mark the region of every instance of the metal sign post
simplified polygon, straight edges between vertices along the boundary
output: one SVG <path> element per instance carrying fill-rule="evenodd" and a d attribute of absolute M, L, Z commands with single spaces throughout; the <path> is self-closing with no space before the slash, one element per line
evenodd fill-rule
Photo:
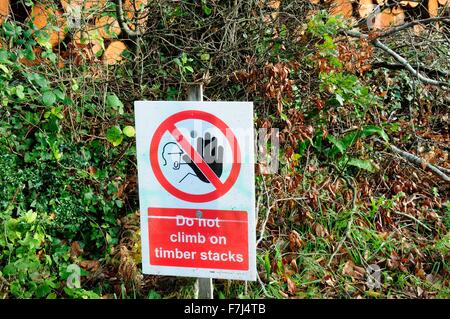
<path fill-rule="evenodd" d="M 213 299 L 213 283 L 211 278 L 200 278 L 196 280 L 195 289 L 195 295 L 196 299 Z M 203 101 L 203 84 L 194 85 L 196 84 L 189 86 L 188 91 L 188 101 Z"/>

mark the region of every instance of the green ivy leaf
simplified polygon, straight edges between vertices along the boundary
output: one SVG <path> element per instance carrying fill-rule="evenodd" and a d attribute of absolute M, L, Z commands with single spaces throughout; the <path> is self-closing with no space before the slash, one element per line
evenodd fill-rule
<path fill-rule="evenodd" d="M 37 213 L 30 210 L 25 213 L 24 219 L 26 223 L 31 224 L 35 222 L 37 217 Z"/>
<path fill-rule="evenodd" d="M 7 276 L 14 275 L 17 271 L 13 264 L 7 264 L 3 269 L 3 274 Z"/>
<path fill-rule="evenodd" d="M 106 137 L 109 142 L 113 144 L 114 148 L 115 147 L 121 144 L 123 140 L 123 136 L 122 131 L 119 126 L 114 126 L 110 128 L 109 128 L 106 134 Z"/>
<path fill-rule="evenodd" d="M 48 80 L 42 75 L 41 75 L 37 73 L 27 73 L 26 75 L 29 81 L 30 81 L 41 87 L 43 89 L 44 89 L 48 88 L 49 84 Z"/>
<path fill-rule="evenodd" d="M 79 84 L 74 80 L 73 79 L 71 89 L 75 92 L 77 92 L 79 89 Z"/>
<path fill-rule="evenodd" d="M 124 105 L 123 104 L 117 96 L 116 94 L 111 94 L 106 97 L 106 105 L 111 108 L 115 110 L 118 110 L 119 114 L 123 114 L 123 109 Z"/>
<path fill-rule="evenodd" d="M 341 106 L 345 105 L 344 104 L 344 99 L 340 94 L 336 94 L 335 97 L 338 102 L 340 105 Z"/>
<path fill-rule="evenodd" d="M 46 296 L 51 292 L 51 288 L 48 284 L 44 283 L 45 284 L 40 284 L 37 288 L 35 292 L 37 298 L 42 298 Z"/>
<path fill-rule="evenodd" d="M 385 131 L 381 127 L 373 125 L 367 125 L 369 126 L 365 126 L 362 130 L 362 135 L 365 137 L 375 134 L 377 134 L 387 142 L 389 142 L 389 138 Z"/>
<path fill-rule="evenodd" d="M 183 66 L 179 58 L 176 58 L 173 60 L 176 65 L 180 67 L 182 67 Z"/>
<path fill-rule="evenodd" d="M 18 98 L 20 99 L 24 99 L 25 97 L 24 91 L 24 87 L 22 85 L 18 85 L 15 89 L 15 93 Z"/>
<path fill-rule="evenodd" d="M 135 136 L 135 131 L 134 127 L 130 126 L 127 126 L 123 128 L 123 134 L 128 137 L 130 137 L 130 138 Z"/>
<path fill-rule="evenodd" d="M 327 138 L 337 149 L 340 153 L 344 153 L 346 149 L 345 145 L 339 140 L 334 137 L 335 136 L 329 135 Z"/>
<path fill-rule="evenodd" d="M 11 72 L 10 71 L 7 67 L 1 64 L 0 65 L 0 70 L 4 72 L 6 76 L 7 75 L 10 75 Z"/>
<path fill-rule="evenodd" d="M 212 11 L 212 9 L 205 4 L 202 7 L 203 11 L 207 17 L 208 16 L 211 15 Z"/>
<path fill-rule="evenodd" d="M 364 160 L 355 158 L 351 158 L 347 163 L 349 165 L 354 166 L 367 171 L 372 172 L 375 170 L 374 165 L 368 160 Z"/>
<path fill-rule="evenodd" d="M 42 97 L 43 104 L 46 106 L 52 106 L 56 101 L 56 97 L 55 93 L 52 92 L 54 91 L 45 91 Z"/>
<path fill-rule="evenodd" d="M 202 53 L 200 57 L 202 61 L 208 61 L 210 58 L 210 54 L 206 53 Z"/>
<path fill-rule="evenodd" d="M 0 49 L 0 63 L 3 64 L 13 64 L 9 59 L 8 53 L 9 52 L 3 49 Z"/>
<path fill-rule="evenodd" d="M 65 95 L 60 89 L 57 89 L 53 90 L 54 93 L 59 100 L 62 101 L 65 99 Z"/>
<path fill-rule="evenodd" d="M 56 293 L 52 292 L 53 293 L 48 294 L 46 298 L 47 299 L 57 299 L 57 297 Z"/>

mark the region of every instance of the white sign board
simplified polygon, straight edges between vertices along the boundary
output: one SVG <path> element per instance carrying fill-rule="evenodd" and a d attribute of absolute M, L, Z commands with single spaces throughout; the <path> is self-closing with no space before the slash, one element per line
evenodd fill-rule
<path fill-rule="evenodd" d="M 149 274 L 246 280 L 256 280 L 256 253 L 255 212 L 253 104 L 249 102 L 198 102 L 136 101 L 135 107 L 138 173 L 141 227 L 143 272 Z"/>

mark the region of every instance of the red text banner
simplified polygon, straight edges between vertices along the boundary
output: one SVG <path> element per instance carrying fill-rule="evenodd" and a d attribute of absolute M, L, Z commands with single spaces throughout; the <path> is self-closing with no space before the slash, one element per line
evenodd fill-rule
<path fill-rule="evenodd" d="M 248 241 L 248 212 L 242 211 L 199 209 L 162 208 L 148 208 L 149 257 L 152 265 L 164 266 L 204 268 L 222 270 L 249 270 Z"/>

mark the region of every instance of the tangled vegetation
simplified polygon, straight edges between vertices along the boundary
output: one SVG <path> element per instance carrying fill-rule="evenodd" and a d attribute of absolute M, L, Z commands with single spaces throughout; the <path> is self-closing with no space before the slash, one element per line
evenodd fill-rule
<path fill-rule="evenodd" d="M 73 47 L 76 32 L 89 28 L 89 12 L 81 17 L 81 26 L 58 26 L 57 19 L 39 31 L 27 17 L 36 4 L 32 1 L 12 1 L 11 8 L 19 13 L 6 19 L 0 28 L 0 298 L 169 298 L 194 297 L 194 279 L 142 275 L 140 268 L 140 242 L 134 134 L 133 100 L 185 100 L 188 84 L 204 83 L 206 100 L 254 101 L 256 128 L 279 128 L 280 166 L 276 174 L 265 174 L 264 162 L 257 167 L 257 262 L 259 278 L 258 282 L 215 281 L 215 295 L 220 298 L 450 298 L 450 173 L 449 64 L 450 58 L 449 19 L 422 22 L 424 31 L 417 33 L 408 27 L 378 31 L 355 28 L 352 20 L 329 14 L 324 6 L 306 1 L 237 1 L 215 0 L 181 1 L 160 0 L 145 2 L 130 21 L 121 21 L 121 33 L 101 42 L 99 50 L 92 54 L 91 42 Z M 369 264 L 381 267 L 381 286 L 373 289 L 366 284 Z M 115 40 L 127 47 L 113 63 L 101 57 Z M 67 286 L 72 263 L 81 266 L 81 288 Z M 105 1 L 101 13 L 118 19 L 117 1 Z M 67 36 L 55 45 L 51 44 L 51 33 L 63 29 Z M 63 9 L 58 1 L 40 1 L 56 10 Z M 448 8 L 444 8 L 441 17 L 448 16 Z"/>

